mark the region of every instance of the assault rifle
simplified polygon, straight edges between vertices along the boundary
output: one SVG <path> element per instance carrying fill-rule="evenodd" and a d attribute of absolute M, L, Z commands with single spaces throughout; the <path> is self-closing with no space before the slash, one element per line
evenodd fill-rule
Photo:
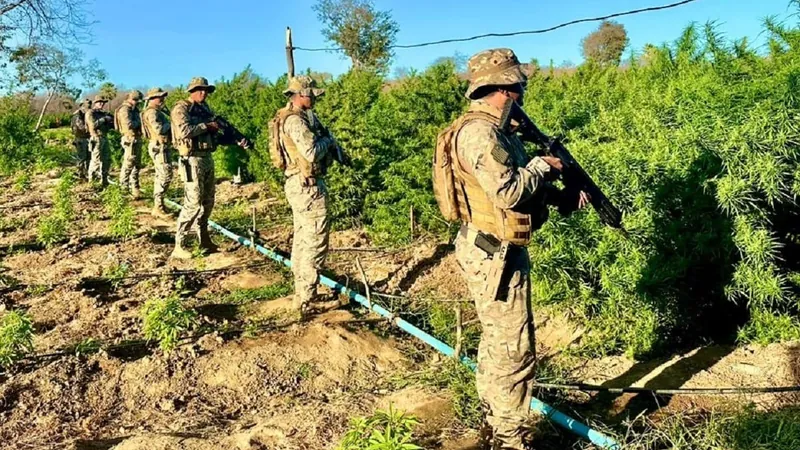
<path fill-rule="evenodd" d="M 538 145 L 546 155 L 555 157 L 561 160 L 563 167 L 560 177 L 566 189 L 574 192 L 585 191 L 591 198 L 591 203 L 604 224 L 617 229 L 622 229 L 622 213 L 611 202 L 564 146 L 558 138 L 552 138 L 544 134 L 532 121 L 517 103 L 509 98 L 506 102 L 502 111 L 500 122 L 501 129 L 507 129 L 512 119 L 520 125 L 516 130 L 521 140 Z"/>
<path fill-rule="evenodd" d="M 352 167 L 352 161 L 349 157 L 337 142 L 332 156 L 334 160 L 346 167 Z M 333 139 L 331 134 L 328 129 L 324 126 L 315 118 L 313 118 L 314 124 L 321 136 L 326 137 Z M 310 113 L 308 117 L 311 117 Z"/>
<path fill-rule="evenodd" d="M 215 137 L 218 143 L 224 145 L 238 145 L 243 139 L 245 142 L 245 148 L 252 148 L 252 142 L 234 126 L 223 117 L 216 115 L 209 120 L 217 123 L 219 127 L 219 130 Z"/>

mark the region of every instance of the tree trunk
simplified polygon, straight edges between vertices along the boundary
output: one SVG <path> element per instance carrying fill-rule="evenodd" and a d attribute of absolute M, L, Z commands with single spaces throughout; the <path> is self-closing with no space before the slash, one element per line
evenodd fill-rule
<path fill-rule="evenodd" d="M 41 126 L 45 112 L 55 94 L 55 91 L 51 91 L 48 96 L 43 106 L 38 118 L 34 131 L 38 131 Z"/>

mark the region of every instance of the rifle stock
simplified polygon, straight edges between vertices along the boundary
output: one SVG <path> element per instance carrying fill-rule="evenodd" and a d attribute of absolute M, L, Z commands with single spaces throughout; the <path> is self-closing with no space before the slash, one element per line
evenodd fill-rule
<path fill-rule="evenodd" d="M 540 147 L 546 155 L 561 159 L 563 166 L 561 177 L 566 189 L 586 192 L 591 198 L 591 204 L 598 214 L 601 220 L 606 225 L 618 229 L 622 229 L 622 213 L 608 198 L 559 140 L 551 138 L 542 132 L 515 101 L 509 98 L 504 106 L 501 118 L 501 127 L 507 128 L 511 118 L 519 124 L 517 131 L 523 141 L 534 143 Z"/>

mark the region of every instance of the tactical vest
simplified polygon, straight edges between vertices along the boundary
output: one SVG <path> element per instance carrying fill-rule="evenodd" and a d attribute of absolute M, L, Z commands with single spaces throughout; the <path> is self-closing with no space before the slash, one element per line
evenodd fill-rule
<path fill-rule="evenodd" d="M 135 136 L 140 136 L 142 132 L 141 129 L 142 125 L 137 109 L 125 103 L 124 103 L 114 112 L 114 128 L 124 134 L 128 131 L 132 131 Z M 131 126 L 131 130 L 122 130 L 121 125 L 122 122 L 120 118 L 121 113 L 128 116 L 128 121 Z"/>
<path fill-rule="evenodd" d="M 283 152 L 283 164 L 285 168 L 286 177 L 299 173 L 305 178 L 313 178 L 324 175 L 326 164 L 316 161 L 309 161 L 299 153 L 295 144 L 291 138 L 284 130 L 285 121 L 291 116 L 295 116 L 302 120 L 305 125 L 314 131 L 311 127 L 308 116 L 301 110 L 295 109 L 290 106 L 288 106 L 278 111 L 273 127 L 278 131 L 278 141 L 279 145 L 278 150 Z"/>
<path fill-rule="evenodd" d="M 145 120 L 144 114 L 149 110 L 154 110 L 157 117 L 157 122 L 160 124 L 165 123 L 169 123 L 169 119 L 166 113 L 161 109 L 154 107 L 148 107 L 141 115 L 140 120 L 141 118 L 142 128 L 145 136 L 149 141 L 154 139 L 163 144 L 169 144 L 171 141 L 171 131 L 161 135 L 161 129 L 155 130 L 151 130 L 149 121 Z"/>
<path fill-rule="evenodd" d="M 101 119 L 108 118 L 110 114 L 102 110 L 92 109 L 87 113 L 91 115 L 91 119 L 87 118 L 87 120 L 92 120 L 96 124 Z M 104 136 L 109 130 L 112 126 L 111 121 L 105 120 L 102 124 L 98 126 L 94 126 L 94 134 L 97 136 Z M 89 127 L 90 133 L 93 130 Z"/>
<path fill-rule="evenodd" d="M 204 133 L 198 136 L 190 137 L 185 139 L 179 138 L 175 134 L 179 126 L 173 122 L 171 129 L 173 146 L 177 149 L 180 156 L 190 156 L 198 152 L 212 152 L 217 148 L 212 133 Z M 207 110 L 202 112 L 203 107 L 188 100 L 180 100 L 173 109 L 173 111 L 179 107 L 186 107 L 188 118 L 190 125 L 198 125 L 207 121 L 212 118 L 211 112 Z"/>
<path fill-rule="evenodd" d="M 75 138 L 80 139 L 86 139 L 90 137 L 90 136 L 86 122 L 86 110 L 80 109 L 75 111 L 71 117 L 70 123 L 71 129 Z"/>
<path fill-rule="evenodd" d="M 454 185 L 452 200 L 454 212 L 461 221 L 472 225 L 483 232 L 491 234 L 500 239 L 519 245 L 527 245 L 530 240 L 532 229 L 531 216 L 511 210 L 498 208 L 492 201 L 480 185 L 477 179 L 460 159 L 457 147 L 457 139 L 460 132 L 467 123 L 476 120 L 484 120 L 490 122 L 499 134 L 504 134 L 498 129 L 499 119 L 490 108 L 474 104 L 467 113 L 455 121 L 451 126 L 450 158 Z M 436 197 L 442 196 L 443 189 L 434 189 Z M 441 203 L 443 199 L 436 198 Z"/>

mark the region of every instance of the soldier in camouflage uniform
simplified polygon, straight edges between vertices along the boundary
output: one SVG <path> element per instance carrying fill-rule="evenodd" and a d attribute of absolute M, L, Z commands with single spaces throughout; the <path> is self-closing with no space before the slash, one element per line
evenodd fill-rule
<path fill-rule="evenodd" d="M 477 388 L 480 397 L 487 407 L 487 420 L 494 434 L 492 449 L 521 450 L 530 429 L 528 417 L 532 393 L 535 359 L 533 318 L 530 301 L 530 262 L 527 246 L 531 233 L 547 219 L 547 205 L 563 201 L 582 207 L 588 199 L 583 192 L 568 199 L 559 199 L 560 191 L 550 184 L 562 167 L 560 160 L 550 157 L 528 158 L 523 144 L 513 132 L 499 127 L 502 106 L 509 97 L 521 104 L 527 79 L 514 53 L 508 49 L 495 49 L 477 53 L 468 62 L 470 82 L 466 95 L 471 101 L 468 112 L 457 121 L 458 126 L 453 139 L 453 172 L 461 187 L 457 200 L 462 227 L 455 241 L 456 257 L 475 304 L 483 331 L 478 351 Z M 500 289 L 494 298 L 486 294 L 494 256 L 486 250 L 486 237 L 491 242 L 508 244 L 506 264 L 494 281 Z"/>
<path fill-rule="evenodd" d="M 123 157 L 120 172 L 120 186 L 124 189 L 128 189 L 134 199 L 138 199 L 140 195 L 139 173 L 141 164 L 142 130 L 141 118 L 138 106 L 143 97 L 142 92 L 136 90 L 130 92 L 125 100 L 115 113 L 115 124 L 121 135 L 121 146 L 123 150 Z"/>
<path fill-rule="evenodd" d="M 214 205 L 215 197 L 215 175 L 212 154 L 217 145 L 215 136 L 220 130 L 219 124 L 213 120 L 215 116 L 205 101 L 208 95 L 214 92 L 215 86 L 209 84 L 207 78 L 196 77 L 191 80 L 187 89 L 190 98 L 178 102 L 171 111 L 172 141 L 180 156 L 180 173 L 184 183 L 184 199 L 178 220 L 175 247 L 171 257 L 182 259 L 191 258 L 191 253 L 184 248 L 186 234 L 193 228 L 197 230 L 201 247 L 208 252 L 216 252 L 217 248 L 210 238 L 208 224 Z M 247 149 L 247 142 L 244 140 L 237 144 Z"/>
<path fill-rule="evenodd" d="M 89 167 L 89 181 L 96 179 L 100 181 L 103 187 L 108 186 L 108 177 L 110 165 L 110 150 L 106 134 L 113 126 L 113 117 L 103 109 L 108 100 L 98 95 L 94 98 L 91 108 L 86 115 L 86 121 L 90 136 L 89 143 L 89 151 L 91 157 Z"/>
<path fill-rule="evenodd" d="M 172 166 L 170 161 L 171 131 L 169 116 L 162 108 L 166 97 L 168 93 L 159 88 L 153 88 L 148 91 L 146 97 L 148 104 L 142 116 L 143 128 L 146 136 L 149 140 L 148 148 L 149 154 L 154 163 L 155 172 L 154 179 L 154 204 L 153 213 L 157 215 L 168 215 L 164 202 L 164 195 L 172 180 Z"/>
<path fill-rule="evenodd" d="M 295 289 L 294 306 L 302 317 L 307 316 L 309 304 L 316 296 L 319 273 L 327 255 L 330 224 L 327 214 L 327 188 L 322 178 L 333 159 L 342 154 L 338 144 L 322 126 L 312 111 L 316 99 L 324 94 L 324 90 L 316 88 L 314 80 L 306 76 L 298 76 L 290 81 L 288 89 L 283 93 L 291 99 L 285 108 L 278 111 L 277 116 L 280 143 L 285 155 L 286 162 L 285 175 L 285 193 L 292 209 L 294 230 L 292 252 L 292 267 Z"/>
<path fill-rule="evenodd" d="M 79 107 L 73 114 L 71 122 L 71 126 L 74 136 L 73 144 L 76 151 L 76 161 L 78 176 L 80 180 L 86 180 L 88 176 L 89 160 L 89 140 L 90 136 L 86 122 L 86 113 L 91 109 L 91 99 L 85 99 L 79 106 Z"/>

